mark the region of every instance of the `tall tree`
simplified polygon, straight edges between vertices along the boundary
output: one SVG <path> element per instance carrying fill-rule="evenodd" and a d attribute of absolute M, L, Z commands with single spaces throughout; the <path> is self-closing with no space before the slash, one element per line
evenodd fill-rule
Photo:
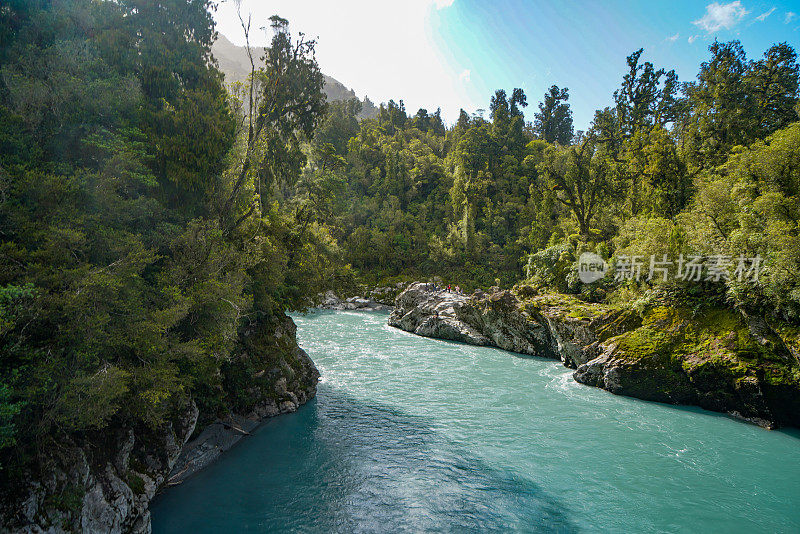
<path fill-rule="evenodd" d="M 572 141 L 573 133 L 573 125 L 572 112 L 568 103 L 569 97 L 568 87 L 563 88 L 553 85 L 544 96 L 544 100 L 539 105 L 539 112 L 534 115 L 534 132 L 539 138 L 551 143 L 556 143 L 567 146 Z"/>
<path fill-rule="evenodd" d="M 274 34 L 270 47 L 265 49 L 265 66 L 254 73 L 253 83 L 258 85 L 258 109 L 252 109 L 245 144 L 245 152 L 237 176 L 219 210 L 230 233 L 258 209 L 263 214 L 266 210 L 267 200 L 274 190 L 291 186 L 296 182 L 306 162 L 306 157 L 301 144 L 311 138 L 326 109 L 325 97 L 322 91 L 324 78 L 314 57 L 315 41 L 309 40 L 301 33 L 298 39 L 292 39 L 287 20 L 274 15 L 270 19 Z M 253 192 L 242 195 L 248 180 L 256 186 Z M 244 215 L 233 207 L 238 205 L 245 210 Z"/>
<path fill-rule="evenodd" d="M 759 138 L 763 138 L 797 120 L 797 116 L 794 109 L 798 99 L 799 80 L 798 75 L 800 71 L 797 61 L 797 55 L 793 47 L 784 42 L 771 47 L 764 53 L 764 57 L 753 64 L 746 76 L 745 83 L 754 100 L 756 128 L 755 135 Z"/>
<path fill-rule="evenodd" d="M 696 166 L 707 167 L 721 164 L 735 145 L 746 146 L 756 140 L 761 139 L 796 120 L 793 109 L 798 97 L 798 68 L 796 51 L 786 43 L 776 44 L 766 51 L 763 58 L 755 62 L 749 61 L 739 41 L 723 43 L 716 41 L 709 48 L 712 56 L 710 60 L 702 63 L 696 82 L 687 85 L 685 89 L 691 107 L 682 123 L 683 138 L 687 155 Z"/>
<path fill-rule="evenodd" d="M 166 184 L 171 184 L 171 200 L 175 206 L 187 205 L 185 195 L 191 192 L 209 195 L 218 186 L 211 179 L 222 172 L 223 157 L 233 141 L 235 125 L 226 100 L 220 71 L 208 67 L 211 63 L 211 46 L 215 37 L 210 0 L 168 0 L 157 2 L 146 0 L 123 0 L 118 3 L 127 15 L 123 22 L 128 36 L 136 36 L 125 43 L 132 48 L 117 54 L 135 61 L 145 99 L 143 109 L 143 129 L 155 153 L 153 171 Z"/>
<path fill-rule="evenodd" d="M 602 202 L 607 202 L 619 192 L 615 187 L 615 165 L 597 149 L 595 136 L 590 135 L 581 144 L 565 147 L 549 145 L 543 155 L 543 161 L 539 164 L 538 169 L 549 187 L 556 192 L 556 199 L 570 210 L 575 218 L 580 234 L 587 239 L 592 237 L 591 224 Z"/>
<path fill-rule="evenodd" d="M 674 70 L 656 69 L 651 62 L 639 63 L 644 49 L 640 49 L 626 58 L 628 72 L 624 75 L 621 87 L 614 92 L 616 118 L 621 135 L 627 138 L 642 130 L 647 130 L 655 126 L 662 126 L 675 120 L 677 108 L 678 79 Z"/>

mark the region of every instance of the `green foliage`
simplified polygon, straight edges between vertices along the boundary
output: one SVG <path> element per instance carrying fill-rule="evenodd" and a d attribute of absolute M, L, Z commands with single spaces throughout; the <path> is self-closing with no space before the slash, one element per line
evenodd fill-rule
<path fill-rule="evenodd" d="M 691 251 L 687 245 L 687 237 L 683 227 L 669 219 L 644 217 L 628 219 L 620 230 L 618 235 L 614 237 L 615 255 L 639 256 L 645 264 L 649 261 L 652 255 L 659 260 L 665 256 L 674 260 L 681 254 L 687 254 Z"/>
<path fill-rule="evenodd" d="M 591 129 L 573 137 L 567 90 L 553 86 L 544 97 L 532 126 L 524 126 L 525 93 L 496 90 L 489 103 L 490 120 L 462 113 L 450 129 L 435 128 L 436 119 L 423 109 L 408 117 L 403 102 L 389 101 L 374 120 L 355 121 L 355 112 L 344 103 L 334 105 L 315 142 L 305 188 L 310 204 L 317 206 L 315 220 L 328 222 L 347 259 L 361 278 L 380 279 L 399 275 L 456 277 L 465 285 L 490 285 L 495 277 L 507 284 L 518 280 L 532 254 L 568 241 L 600 246 L 608 258 L 617 250 L 633 255 L 706 253 L 732 250 L 729 242 L 739 227 L 742 193 L 731 188 L 731 175 L 743 148 L 733 147 L 759 139 L 796 120 L 797 70 L 794 50 L 786 44 L 772 46 L 761 61 L 747 61 L 738 42 L 712 44 L 710 60 L 702 65 L 696 83 L 681 86 L 675 73 L 642 60 L 643 49 L 627 57 L 627 70 L 609 108 L 597 112 Z M 775 190 L 784 197 L 765 196 L 749 208 L 749 213 L 791 213 L 791 195 Z M 783 250 L 795 251 L 792 225 L 774 225 L 774 240 L 781 236 Z M 778 245 L 771 245 L 782 272 L 793 272 L 791 252 L 778 253 Z M 732 131 L 742 137 L 717 144 L 716 137 Z M 784 185 L 797 173 L 789 166 L 780 171 Z M 764 228 L 751 225 L 745 235 L 764 235 Z M 731 295 L 743 303 L 737 284 L 730 284 Z M 765 301 L 762 287 L 756 300 Z M 792 283 L 784 273 L 781 284 Z"/>
<path fill-rule="evenodd" d="M 677 97 L 679 86 L 677 76 L 674 70 L 656 69 L 651 62 L 639 63 L 644 49 L 640 49 L 627 57 L 628 72 L 624 75 L 621 88 L 614 93 L 615 109 L 615 117 L 620 135 L 624 138 L 629 138 L 640 132 L 646 132 L 655 127 L 661 127 L 675 120 L 676 114 L 679 107 Z"/>
<path fill-rule="evenodd" d="M 12 391 L 10 387 L 5 384 L 0 384 L 0 450 L 12 446 L 16 444 L 16 431 L 14 423 L 14 419 L 19 413 L 22 407 L 20 403 L 11 402 Z"/>
<path fill-rule="evenodd" d="M 684 209 L 689 202 L 693 188 L 685 163 L 681 159 L 675 142 L 664 127 L 656 126 L 646 132 L 638 131 L 624 145 L 623 157 L 625 162 L 624 171 L 628 178 L 626 186 L 629 212 L 634 216 L 644 213 L 664 216 L 670 218 L 674 217 Z"/>
<path fill-rule="evenodd" d="M 696 82 L 687 85 L 686 90 L 691 112 L 684 115 L 681 124 L 688 161 L 694 166 L 706 168 L 722 164 L 735 146 L 747 146 L 798 119 L 793 110 L 798 98 L 798 66 L 794 49 L 786 43 L 776 44 L 766 51 L 763 58 L 757 61 L 748 60 L 739 40 L 723 43 L 715 41 L 709 48 L 712 55 L 710 60 L 702 64 Z"/>
<path fill-rule="evenodd" d="M 572 141 L 573 133 L 572 113 L 567 102 L 569 98 L 568 89 L 553 85 L 544 96 L 543 102 L 539 104 L 539 112 L 535 115 L 533 128 L 538 138 L 550 143 L 556 143 L 567 146 Z"/>
<path fill-rule="evenodd" d="M 121 423 L 159 427 L 192 398 L 207 418 L 248 403 L 249 385 L 269 392 L 269 376 L 254 382 L 262 363 L 243 356 L 243 350 L 259 350 L 294 373 L 300 369 L 290 349 L 265 335 L 249 346 L 241 340 L 245 329 L 262 330 L 286 309 L 305 309 L 323 289 L 352 288 L 355 280 L 384 281 L 438 276 L 465 289 L 517 282 L 524 274 L 537 285 L 577 294 L 581 299 L 623 301 L 638 298 L 641 288 L 602 281 L 588 289 L 577 281 L 574 259 L 586 249 L 610 256 L 707 253 L 763 257 L 767 267 L 757 283 L 735 280 L 695 288 L 673 285 L 667 289 L 685 297 L 739 306 L 796 323 L 800 317 L 800 126 L 797 122 L 798 70 L 795 51 L 786 44 L 773 45 L 759 61 L 748 61 L 739 42 L 713 44 L 696 80 L 681 90 L 674 72 L 656 68 L 637 51 L 627 58 L 627 71 L 609 107 L 597 112 L 590 130 L 573 135 L 567 90 L 551 86 L 532 125 L 525 122 L 526 94 L 520 89 L 493 93 L 487 119 L 461 112 L 455 125 L 445 127 L 439 110 L 408 115 L 402 100 L 381 105 L 376 118 L 358 121 L 360 102 L 325 103 L 314 41 L 293 37 L 285 19 L 271 17 L 273 37 L 261 69 L 253 69 L 247 81 L 227 91 L 209 53 L 215 35 L 209 0 L 119 1 L 66 0 L 62 2 L 6 2 L 0 16 L 0 463 L 23 467 L 42 445 L 65 433 L 74 437 Z M 636 343 L 657 348 L 664 340 L 648 337 Z M 740 331 L 725 315 L 712 319 Z M 779 382 L 789 376 L 776 367 L 773 378 Z"/>
<path fill-rule="evenodd" d="M 350 278 L 327 224 L 342 158 L 329 150 L 319 157 L 323 167 L 301 189 L 295 185 L 306 163 L 305 148 L 323 112 L 322 77 L 313 58 L 313 43 L 292 40 L 285 23 L 278 23 L 265 70 L 252 77 L 260 93 L 251 131 L 236 128 L 249 118 L 234 115 L 232 101 L 211 61 L 210 48 L 215 35 L 208 0 L 96 2 L 70 1 L 14 4 L 0 10 L 0 217 L 0 458 L 5 475 L 28 468 L 44 445 L 67 435 L 77 440 L 98 429 L 127 425 L 162 426 L 192 399 L 212 414 L 227 410 L 221 370 L 235 349 L 243 322 L 305 306 L 331 280 Z"/>
<path fill-rule="evenodd" d="M 574 245 L 567 243 L 544 249 L 530 255 L 526 269 L 526 277 L 534 283 L 545 288 L 552 288 L 565 293 L 575 292 L 577 284 L 575 279 L 569 276 L 575 271 L 574 267 L 577 259 Z"/>
<path fill-rule="evenodd" d="M 601 202 L 610 200 L 619 193 L 616 187 L 617 173 L 615 164 L 596 149 L 595 138 L 589 137 L 579 145 L 567 147 L 549 146 L 544 154 L 544 158 L 538 168 L 549 188 L 557 193 L 556 197 L 559 202 L 568 207 L 574 216 L 581 234 L 585 239 L 591 236 L 591 225 Z"/>
<path fill-rule="evenodd" d="M 337 239 L 341 241 L 347 259 L 361 275 L 380 279 L 403 272 L 415 272 L 421 275 L 445 274 L 458 278 L 464 286 L 469 282 L 490 285 L 496 277 L 509 284 L 519 272 L 521 259 L 528 251 L 530 242 L 546 242 L 550 235 L 547 224 L 536 220 L 535 213 L 548 210 L 548 204 L 537 202 L 545 196 L 535 185 L 537 151 L 529 154 L 523 129 L 522 108 L 526 105 L 524 93 L 515 89 L 510 99 L 501 90 L 495 95 L 492 106 L 495 119 L 491 122 L 466 116 L 450 131 L 445 130 L 438 112 L 431 116 L 423 109 L 412 117 L 406 116 L 403 106 L 390 102 L 376 119 L 361 121 L 359 134 L 350 138 L 345 165 L 330 171 L 345 188 L 332 193 L 332 224 L 340 229 Z M 322 157 L 317 155 L 309 168 L 320 176 Z M 482 267 L 491 257 L 492 269 Z"/>
<path fill-rule="evenodd" d="M 89 376 L 79 376 L 71 380 L 64 385 L 64 392 L 59 398 L 55 418 L 55 424 L 68 430 L 84 429 L 93 427 L 102 428 L 106 426 L 112 417 L 119 409 L 122 402 L 129 390 L 130 373 L 113 366 L 105 366 Z"/>
<path fill-rule="evenodd" d="M 692 247 L 697 250 L 707 250 L 712 247 L 725 252 L 735 260 L 740 254 L 750 258 L 759 255 L 764 259 L 765 269 L 757 284 L 732 279 L 729 284 L 730 295 L 735 302 L 776 314 L 784 319 L 796 320 L 800 315 L 800 242 L 797 235 L 800 230 L 800 179 L 800 123 L 796 123 L 754 144 L 730 157 L 726 163 L 707 175 L 697 194 L 693 208 L 683 217 L 684 224 L 688 229 Z"/>

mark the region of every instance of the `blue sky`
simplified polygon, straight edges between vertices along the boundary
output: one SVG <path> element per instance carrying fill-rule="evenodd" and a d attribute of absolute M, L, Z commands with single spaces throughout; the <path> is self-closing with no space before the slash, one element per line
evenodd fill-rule
<path fill-rule="evenodd" d="M 683 82 L 695 78 L 700 63 L 709 57 L 708 46 L 714 40 L 740 39 L 750 58 L 760 57 L 771 44 L 784 41 L 800 50 L 800 0 L 779 2 L 740 0 L 730 2 L 662 1 L 549 2 L 529 0 L 408 0 L 398 3 L 361 0 L 320 1 L 306 0 L 242 1 L 241 12 L 254 18 L 253 27 L 260 27 L 273 12 L 289 19 L 293 32 L 301 31 L 319 40 L 317 56 L 323 71 L 376 102 L 403 98 L 410 113 L 423 106 L 431 112 L 440 106 L 447 121 L 454 121 L 461 107 L 471 113 L 488 107 L 490 95 L 498 88 L 522 87 L 528 96 L 526 119 L 530 120 L 543 93 L 552 84 L 569 87 L 576 129 L 587 128 L 595 110 L 609 105 L 624 73 L 626 55 L 643 46 L 645 58 L 659 67 L 674 68 Z M 222 2 L 216 15 L 219 31 L 238 44 L 243 43 L 233 1 Z M 269 37 L 263 32 L 256 32 L 255 41 L 261 45 Z"/>

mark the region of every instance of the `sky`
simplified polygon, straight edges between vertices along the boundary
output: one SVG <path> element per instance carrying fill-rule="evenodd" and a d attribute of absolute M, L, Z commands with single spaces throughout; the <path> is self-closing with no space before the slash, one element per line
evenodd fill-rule
<path fill-rule="evenodd" d="M 611 105 L 613 92 L 620 84 L 626 67 L 625 58 L 638 48 L 645 48 L 643 58 L 659 68 L 675 69 L 681 82 L 695 79 L 701 62 L 709 58 L 708 46 L 715 40 L 740 39 L 750 59 L 757 59 L 774 43 L 787 42 L 800 51 L 800 0 L 774 1 L 739 0 L 716 2 L 680 0 L 623 1 L 455 0 L 406 0 L 399 2 L 372 0 L 241 0 L 241 14 L 252 17 L 251 44 L 261 46 L 270 40 L 268 17 L 275 13 L 289 20 L 291 31 L 318 40 L 316 56 L 323 72 L 376 103 L 402 99 L 411 115 L 420 107 L 432 112 L 441 107 L 446 123 L 454 122 L 461 108 L 471 114 L 487 109 L 494 90 L 521 87 L 527 96 L 526 120 L 531 120 L 546 90 L 553 84 L 569 89 L 576 130 L 589 128 L 595 110 Z M 221 0 L 215 14 L 218 31 L 237 45 L 245 44 L 234 0 Z"/>

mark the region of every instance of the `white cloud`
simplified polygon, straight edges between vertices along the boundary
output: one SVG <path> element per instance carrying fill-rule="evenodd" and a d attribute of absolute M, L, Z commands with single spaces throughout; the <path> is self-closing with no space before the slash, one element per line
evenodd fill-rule
<path fill-rule="evenodd" d="M 790 11 L 786 13 L 784 23 L 788 24 L 798 17 L 799 16 L 795 13 Z"/>
<path fill-rule="evenodd" d="M 767 11 L 756 17 L 756 20 L 763 22 L 768 17 L 776 10 L 776 7 L 773 7 Z"/>
<path fill-rule="evenodd" d="M 459 79 L 464 82 L 470 82 L 471 78 L 471 73 L 470 69 L 464 69 L 459 75 Z"/>
<path fill-rule="evenodd" d="M 267 33 L 254 29 L 251 33 L 252 45 L 262 46 L 271 40 L 268 17 L 276 13 L 289 20 L 292 33 L 302 32 L 310 38 L 317 39 L 316 56 L 322 71 L 354 90 L 359 97 L 368 96 L 375 103 L 403 99 L 407 110 L 413 114 L 419 108 L 434 110 L 441 105 L 444 119 L 454 123 L 461 107 L 469 110 L 477 107 L 470 84 L 465 84 L 460 75 L 467 65 L 451 63 L 445 46 L 434 32 L 434 24 L 439 16 L 438 11 L 452 5 L 455 0 L 406 0 L 402 5 L 392 2 L 377 2 L 373 0 L 305 0 L 242 0 L 242 14 L 252 13 L 252 28 L 267 26 Z M 215 17 L 217 30 L 237 45 L 244 45 L 244 40 L 233 1 L 220 1 Z"/>
<path fill-rule="evenodd" d="M 667 41 L 674 42 L 678 40 L 680 36 L 679 33 L 677 33 L 673 35 L 666 38 Z"/>
<path fill-rule="evenodd" d="M 699 35 L 693 35 L 688 38 L 688 43 L 691 44 L 695 42 L 699 37 Z"/>
<path fill-rule="evenodd" d="M 748 12 L 742 5 L 740 0 L 736 0 L 727 4 L 722 4 L 715 2 L 706 6 L 706 14 L 700 19 L 693 21 L 693 24 L 710 33 L 716 32 L 724 28 L 730 30 L 743 19 Z"/>

